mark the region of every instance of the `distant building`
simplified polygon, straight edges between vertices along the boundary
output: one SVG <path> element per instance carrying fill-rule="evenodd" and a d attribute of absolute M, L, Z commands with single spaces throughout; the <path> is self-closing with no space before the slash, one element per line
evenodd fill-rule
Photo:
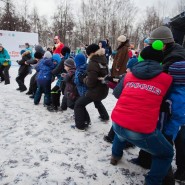
<path fill-rule="evenodd" d="M 175 42 L 181 44 L 179 45 L 183 45 L 184 48 L 185 46 L 185 11 L 180 14 L 171 19 L 170 23 L 170 27 L 172 31 L 174 36 Z"/>

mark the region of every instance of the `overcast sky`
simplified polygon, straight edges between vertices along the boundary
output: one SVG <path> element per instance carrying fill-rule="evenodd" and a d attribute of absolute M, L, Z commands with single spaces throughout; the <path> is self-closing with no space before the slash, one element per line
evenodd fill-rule
<path fill-rule="evenodd" d="M 161 13 L 161 16 L 171 16 L 173 8 L 176 6 L 178 0 L 141 0 L 132 0 L 139 9 L 139 12 L 145 11 L 147 7 L 154 6 L 160 9 Z M 58 5 L 59 0 L 30 0 L 29 3 L 31 6 L 35 6 L 34 5 L 38 8 L 40 15 L 44 15 L 48 17 L 51 16 L 56 9 L 57 3 Z M 68 0 L 73 3 L 73 9 L 77 10 L 79 9 L 81 0 Z M 16 1 L 16 2 L 20 2 L 24 0 L 18 0 L 20 1 Z"/>
<path fill-rule="evenodd" d="M 132 0 L 136 6 L 137 6 L 139 11 L 138 12 L 137 17 L 139 13 L 141 16 L 148 6 L 149 7 L 154 6 L 159 9 L 161 13 L 160 16 L 165 17 L 173 17 L 174 13 L 174 9 L 177 5 L 177 2 L 181 0 Z M 60 0 L 28 0 L 29 4 L 28 10 L 29 9 L 31 10 L 35 5 L 38 9 L 39 13 L 39 15 L 43 15 L 47 17 L 49 19 L 53 14 L 55 10 L 56 12 L 56 8 Z M 72 8 L 72 9 L 77 12 L 79 11 L 80 5 L 81 0 L 67 0 L 73 3 Z M 16 1 L 18 0 L 13 0 L 15 5 L 16 4 L 18 7 L 26 0 L 22 0 Z M 0 7 L 3 6 L 4 3 L 0 0 Z"/>

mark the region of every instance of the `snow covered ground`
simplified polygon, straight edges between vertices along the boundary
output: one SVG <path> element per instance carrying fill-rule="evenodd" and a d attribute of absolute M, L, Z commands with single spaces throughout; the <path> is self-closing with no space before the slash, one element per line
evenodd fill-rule
<path fill-rule="evenodd" d="M 74 123 L 72 110 L 68 110 L 64 112 L 49 113 L 43 105 L 43 101 L 37 106 L 33 105 L 33 100 L 23 93 L 16 91 L 17 85 L 15 78 L 17 75 L 18 66 L 12 66 L 10 70 L 11 84 L 9 85 L 0 84 L 0 184 L 3 185 L 87 185 L 143 185 L 144 175 L 147 171 L 129 162 L 130 159 L 137 156 L 139 149 L 135 148 L 124 151 L 124 156 L 121 161 L 117 166 L 110 165 L 111 149 L 111 144 L 106 143 L 102 138 L 109 130 L 111 126 L 111 121 L 106 124 L 99 121 L 98 117 L 98 113 L 93 104 L 91 104 L 87 107 L 91 117 L 92 125 L 87 132 L 78 132 L 69 127 Z M 108 96 L 103 102 L 110 114 L 116 102 L 111 90 Z M 26 78 L 26 85 L 28 86 L 31 75 Z"/>

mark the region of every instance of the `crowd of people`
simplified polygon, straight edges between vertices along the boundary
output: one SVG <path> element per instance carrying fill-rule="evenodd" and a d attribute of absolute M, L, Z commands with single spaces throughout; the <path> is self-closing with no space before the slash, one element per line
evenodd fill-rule
<path fill-rule="evenodd" d="M 74 120 L 75 124 L 70 127 L 78 131 L 86 131 L 91 123 L 91 119 L 86 107 L 89 103 L 94 103 L 95 107 L 98 111 L 100 120 L 106 123 L 110 118 L 108 113 L 102 102 L 108 95 L 109 88 L 113 88 L 113 94 L 118 100 L 111 114 L 112 126 L 108 134 L 103 137 L 105 141 L 112 143 L 112 154 L 110 162 L 113 165 L 117 165 L 123 156 L 123 151 L 129 147 L 137 146 L 141 149 L 137 158 L 130 161 L 134 163 L 150 170 L 145 177 L 144 185 L 175 185 L 175 179 L 179 181 L 185 181 L 185 74 L 185 49 L 175 42 L 171 31 L 168 27 L 162 26 L 152 31 L 149 37 L 144 40 L 144 49 L 139 53 L 131 51 L 129 40 L 125 35 L 120 35 L 117 39 L 119 44 L 116 50 L 112 51 L 108 40 L 102 40 L 97 44 L 91 44 L 85 47 L 85 52 L 79 52 L 74 56 L 71 52 L 70 48 L 63 44 L 58 36 L 54 37 L 55 47 L 51 50 L 44 51 L 41 45 L 36 45 L 34 54 L 28 43 L 26 43 L 26 49 L 21 51 L 22 60 L 16 62 L 20 65 L 16 80 L 18 84 L 18 91 L 23 92 L 27 90 L 24 80 L 31 70 L 36 70 L 35 74 L 31 77 L 30 82 L 29 89 L 26 94 L 33 98 L 35 106 L 39 104 L 41 99 L 42 94 L 44 94 L 44 105 L 49 112 L 60 111 L 64 111 L 69 108 L 74 110 Z M 9 75 L 9 69 L 11 65 L 10 57 L 6 49 L 0 43 L 0 72 L 1 82 L 5 82 L 5 85 L 10 84 Z M 174 146 L 175 146 L 176 162 L 177 168 L 174 174 L 171 165 L 174 155 Z M 108 67 L 110 55 L 113 57 L 113 63 L 110 71 Z M 57 78 L 56 84 L 51 89 L 51 87 Z M 61 94 L 63 95 L 60 103 Z"/>

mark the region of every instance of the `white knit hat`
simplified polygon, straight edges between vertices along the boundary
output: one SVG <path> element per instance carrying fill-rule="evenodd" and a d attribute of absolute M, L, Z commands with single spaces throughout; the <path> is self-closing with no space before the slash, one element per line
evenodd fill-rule
<path fill-rule="evenodd" d="M 120 35 L 117 39 L 117 41 L 121 42 L 125 42 L 126 40 L 126 36 L 122 35 Z"/>
<path fill-rule="evenodd" d="M 43 58 L 49 58 L 47 59 L 52 58 L 52 54 L 48 51 L 47 50 L 44 54 Z"/>
<path fill-rule="evenodd" d="M 0 42 L 0 47 L 4 47 L 3 46 Z"/>

